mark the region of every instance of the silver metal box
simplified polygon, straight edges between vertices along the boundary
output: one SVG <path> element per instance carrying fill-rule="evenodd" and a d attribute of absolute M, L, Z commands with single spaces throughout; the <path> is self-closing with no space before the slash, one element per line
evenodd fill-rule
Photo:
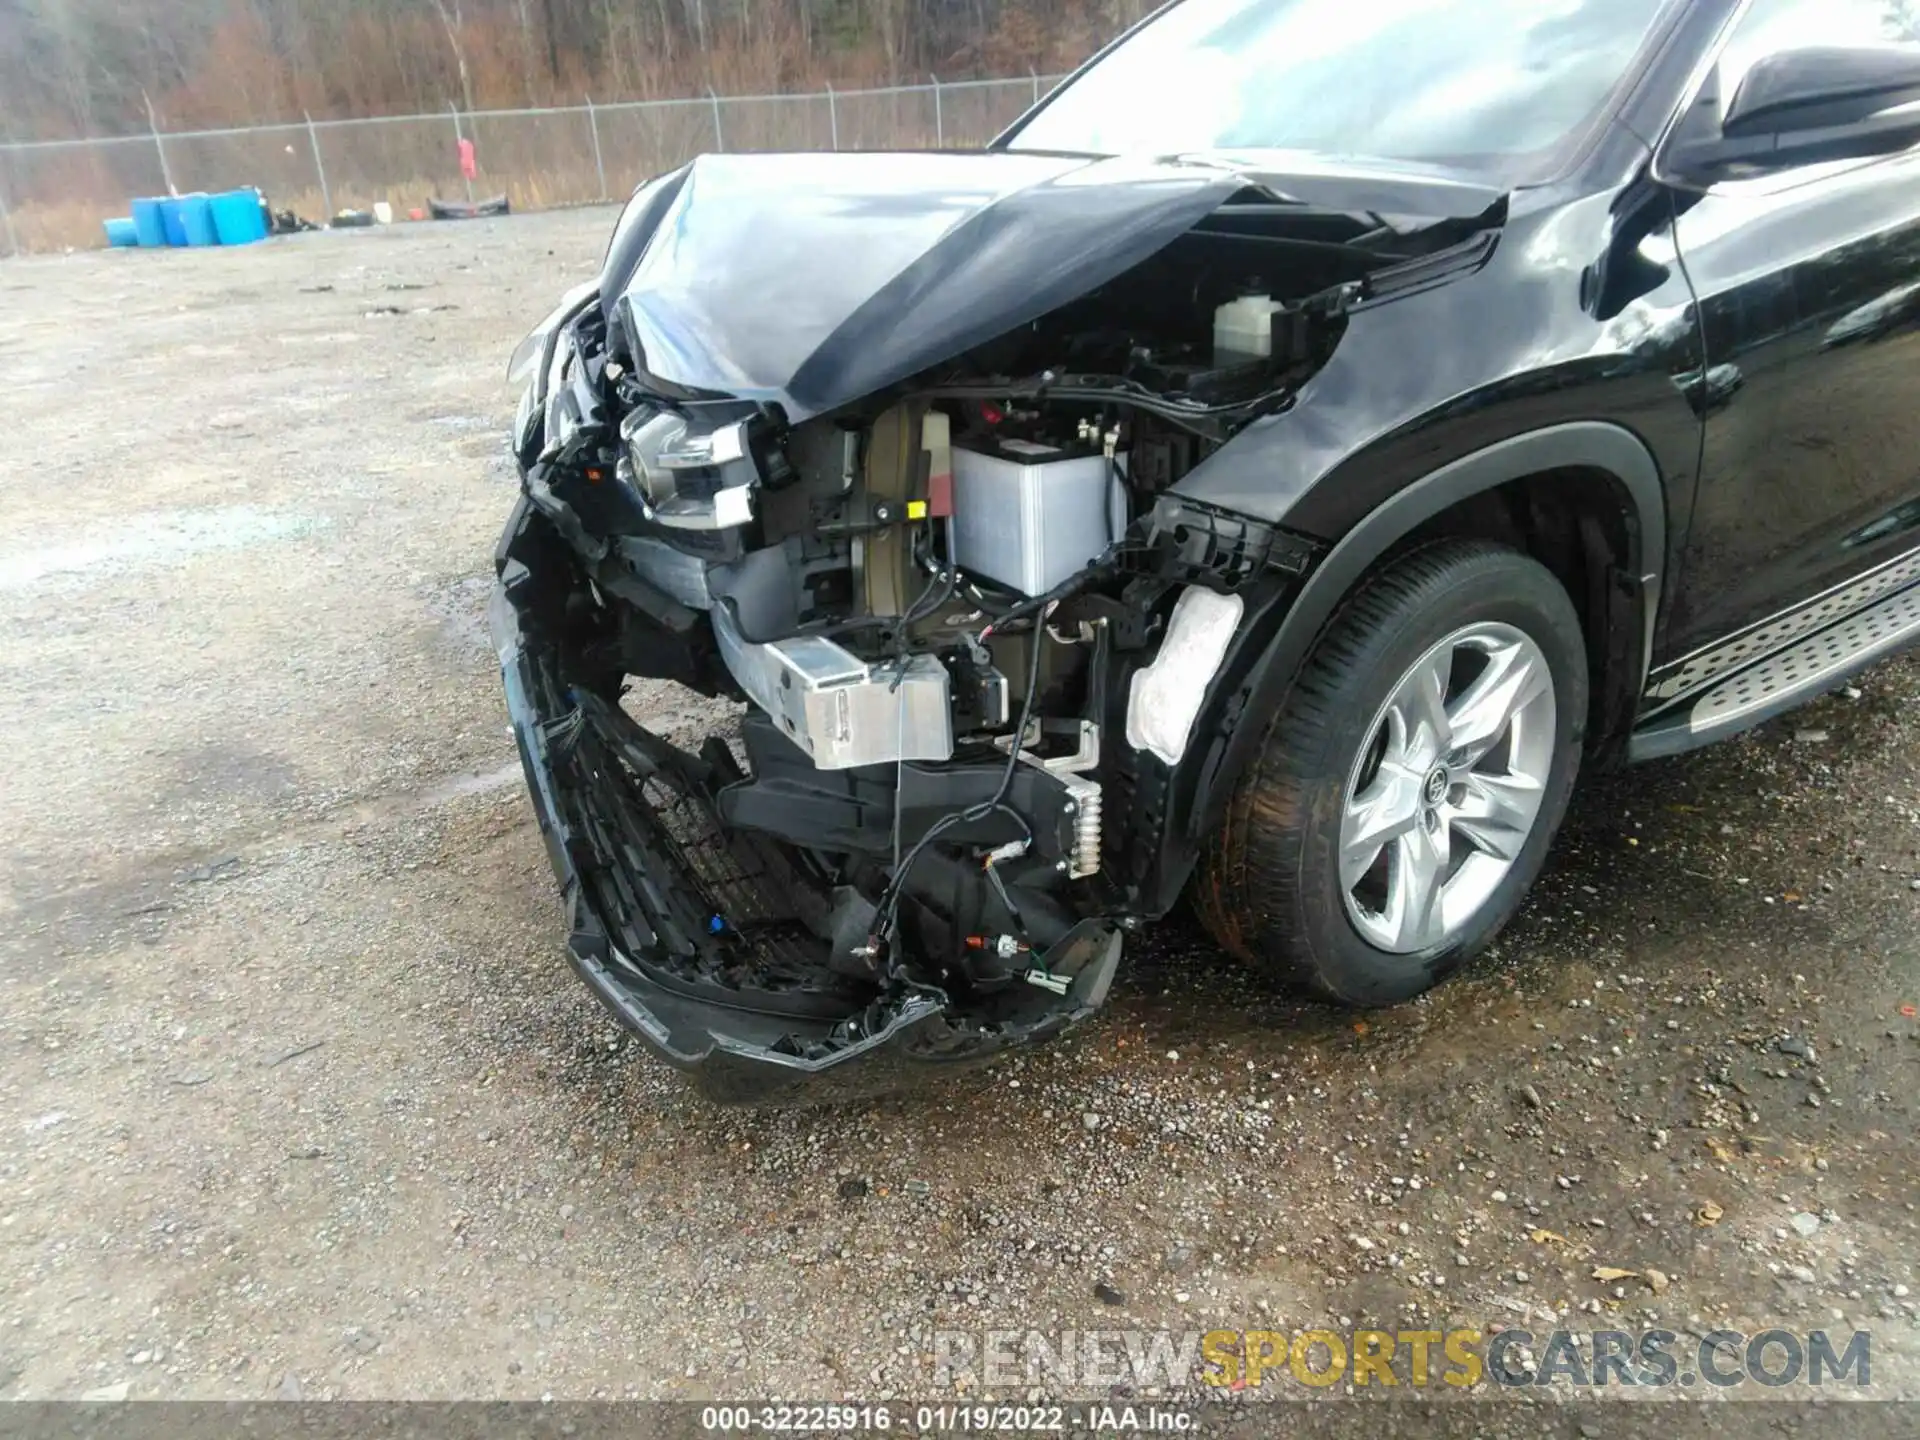
<path fill-rule="evenodd" d="M 710 612 L 723 659 L 740 686 L 823 771 L 905 760 L 947 761 L 953 752 L 949 672 L 934 656 L 909 656 L 904 669 L 890 661 L 870 665 L 825 637 L 800 637 L 764 644 L 747 643 L 739 634 L 722 605 Z"/>
<path fill-rule="evenodd" d="M 1104 551 L 1124 524 L 1124 500 L 1104 455 L 1076 455 L 1032 441 L 1006 440 L 997 455 L 953 447 L 955 559 L 960 567 L 1032 596 L 1043 593 L 1082 568 Z"/>

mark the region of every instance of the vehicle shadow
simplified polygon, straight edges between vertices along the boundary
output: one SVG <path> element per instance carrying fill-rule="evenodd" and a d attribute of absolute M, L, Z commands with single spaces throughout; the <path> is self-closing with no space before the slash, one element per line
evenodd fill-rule
<path fill-rule="evenodd" d="M 1801 948 L 1829 932 L 1833 875 L 1862 862 L 1850 847 L 1854 803 L 1883 789 L 1876 776 L 1906 767 L 1901 698 L 1920 676 L 1920 661 L 1900 660 L 1873 672 L 1856 698 L 1833 695 L 1744 737 L 1684 756 L 1583 778 L 1545 868 L 1523 908 L 1484 955 L 1448 984 L 1412 1003 L 1377 1012 L 1360 1012 L 1301 999 L 1219 948 L 1184 905 L 1132 942 L 1106 1023 L 1141 1026 L 1169 1045 L 1237 1045 L 1280 1034 L 1307 1044 L 1385 1027 L 1434 1027 L 1456 1012 L 1476 1012 L 1491 998 L 1523 991 L 1549 1003 L 1564 991 L 1590 990 L 1599 966 L 1631 969 L 1650 978 L 1683 974 L 1764 936 L 1802 968 L 1817 962 Z"/>

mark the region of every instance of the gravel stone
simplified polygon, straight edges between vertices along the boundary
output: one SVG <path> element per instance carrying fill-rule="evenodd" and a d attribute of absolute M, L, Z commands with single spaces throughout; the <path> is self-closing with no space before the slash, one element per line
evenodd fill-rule
<path fill-rule="evenodd" d="M 1582 782 L 1537 890 L 1488 957 L 1418 1003 L 1358 1017 L 1300 1002 L 1219 952 L 1177 912 L 1134 936 L 1105 1014 L 1061 1042 L 905 1095 L 759 1111 L 711 1105 L 614 1025 L 564 963 L 565 921 L 522 779 L 485 623 L 494 542 L 518 491 L 502 441 L 516 400 L 498 382 L 506 353 L 567 286 L 597 274 L 615 212 L 602 208 L 463 224 L 304 235 L 217 255 L 87 253 L 0 261 L 0 363 L 13 404 L 0 469 L 0 743 L 19 762 L 0 786 L 0 1109 L 0 1371 L 8 1398 L 184 1400 L 935 1398 L 933 1332 L 1114 1329 L 1117 1292 L 1131 1328 L 1475 1323 L 1511 1284 L 1541 1334 L 1600 1304 L 1578 1266 L 1640 1268 L 1647 1287 L 1597 1323 L 1635 1329 L 1666 1299 L 1642 1261 L 1679 1265 L 1701 1322 L 1826 1323 L 1781 1309 L 1789 1263 L 1826 1277 L 1819 1299 L 1893 1335 L 1911 1321 L 1920 1130 L 1913 1109 L 1920 914 L 1910 891 L 1920 824 L 1920 656 L 1875 666 L 1855 702 L 1829 698 L 1728 745 Z M 731 707 L 658 682 L 635 682 L 624 703 L 644 723 L 683 740 L 733 724 Z M 1767 1196 L 1784 1184 L 1872 1219 L 1800 1233 Z M 1920 1400 L 1911 1372 L 1875 1343 L 1876 1394 Z M 1427 1434 L 1426 1406 L 1378 1406 L 1385 1434 Z M 364 315 L 413 284 L 426 314 Z M 1807 483 L 1840 483 L 1810 450 Z"/>

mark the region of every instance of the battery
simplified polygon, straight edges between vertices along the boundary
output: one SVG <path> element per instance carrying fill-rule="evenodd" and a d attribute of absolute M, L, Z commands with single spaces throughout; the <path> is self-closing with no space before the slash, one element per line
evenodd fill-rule
<path fill-rule="evenodd" d="M 993 452 L 956 443 L 952 451 L 954 502 L 954 559 L 964 569 L 1030 596 L 1045 593 L 1099 556 L 1119 535 L 1125 523 L 1125 497 L 1113 474 L 1125 472 L 1125 457 L 1072 451 L 1038 441 L 1008 438 L 998 441 Z"/>

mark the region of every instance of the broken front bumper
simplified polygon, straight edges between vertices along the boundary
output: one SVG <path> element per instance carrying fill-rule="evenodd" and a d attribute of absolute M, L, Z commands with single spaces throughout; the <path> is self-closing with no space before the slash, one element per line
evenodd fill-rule
<path fill-rule="evenodd" d="M 882 1093 L 919 1082 L 937 1067 L 964 1066 L 1057 1034 L 1100 1008 L 1122 949 L 1117 933 L 1075 979 L 1072 995 L 1030 1024 L 983 1024 L 955 1014 L 942 990 L 898 982 L 840 1003 L 808 991 L 809 974 L 829 975 L 825 947 L 802 931 L 780 889 L 781 858 L 761 837 L 722 834 L 710 800 L 729 763 L 724 743 L 712 740 L 699 757 L 673 748 L 597 697 L 576 693 L 562 677 L 559 652 L 532 617 L 533 577 L 512 555 L 527 525 L 545 523 L 522 501 L 503 536 L 490 620 L 512 724 L 540 829 L 569 919 L 568 951 L 574 968 L 603 1005 L 658 1056 L 690 1074 L 712 1099 L 763 1103 L 801 1095 L 810 1102 Z M 729 978 L 752 969 L 755 985 L 729 992 Z M 767 975 L 792 988 L 791 1004 L 762 983 Z"/>

